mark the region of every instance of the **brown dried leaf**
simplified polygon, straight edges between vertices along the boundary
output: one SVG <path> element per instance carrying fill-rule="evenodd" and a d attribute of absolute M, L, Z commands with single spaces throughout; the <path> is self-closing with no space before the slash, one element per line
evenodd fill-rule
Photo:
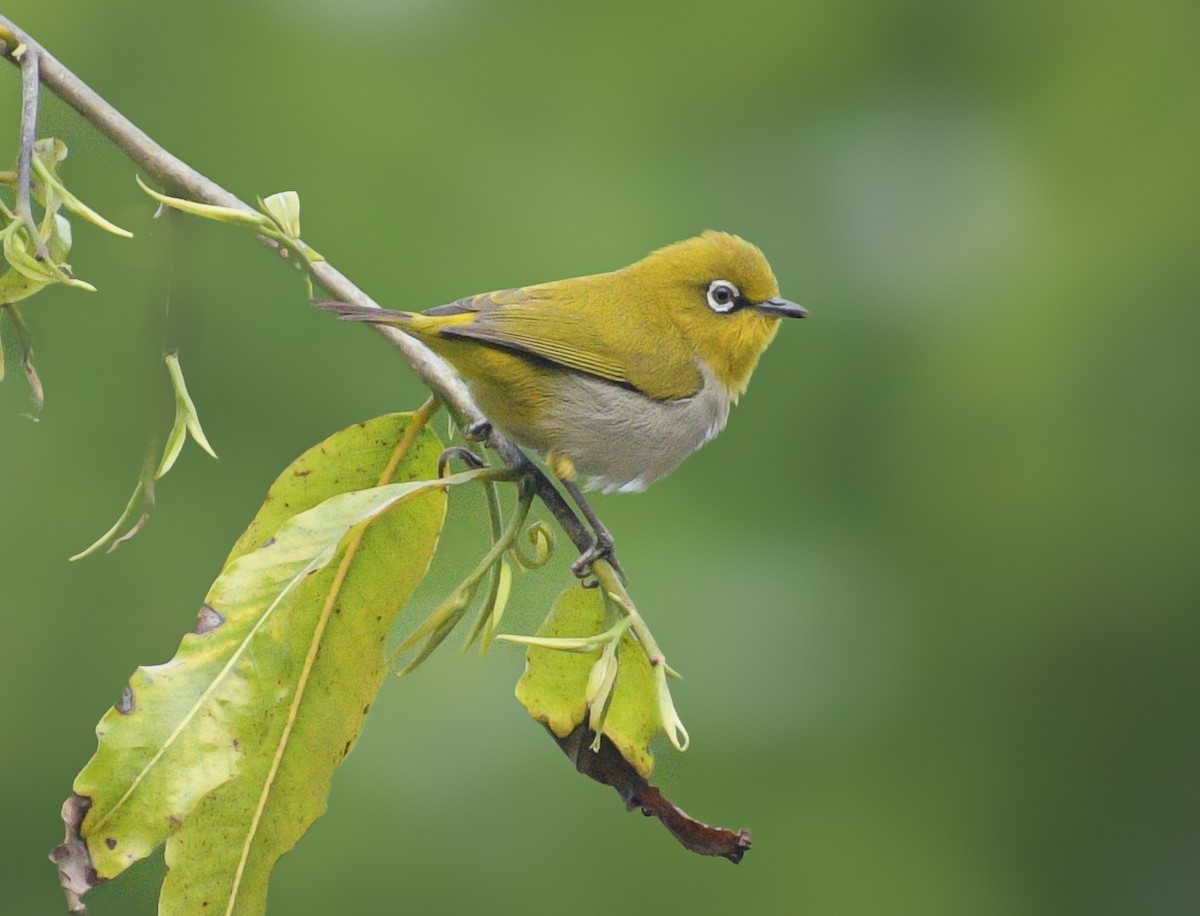
<path fill-rule="evenodd" d="M 35 407 L 35 414 L 40 414 L 45 402 L 44 388 L 33 362 L 33 350 L 30 346 L 25 352 L 22 362 L 22 367 L 30 388 Z"/>
<path fill-rule="evenodd" d="M 66 825 L 66 832 L 64 843 L 52 851 L 49 857 L 58 867 L 61 885 L 67 897 L 69 913 L 86 915 L 87 909 L 81 898 L 100 882 L 85 840 L 81 835 L 80 827 L 91 805 L 91 799 L 73 793 L 63 805 L 62 817 Z"/>
<path fill-rule="evenodd" d="M 628 810 L 640 809 L 644 815 L 657 817 L 685 848 L 700 855 L 720 856 L 737 865 L 751 846 L 751 833 L 747 830 L 734 831 L 709 825 L 695 819 L 672 803 L 634 769 L 607 738 L 602 738 L 597 752 L 590 749 L 596 734 L 582 724 L 561 739 L 548 729 L 551 735 L 579 772 L 598 782 L 613 787 L 622 797 Z"/>

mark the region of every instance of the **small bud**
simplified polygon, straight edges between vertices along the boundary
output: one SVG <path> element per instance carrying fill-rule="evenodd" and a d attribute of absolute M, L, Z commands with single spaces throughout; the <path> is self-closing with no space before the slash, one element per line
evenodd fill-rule
<path fill-rule="evenodd" d="M 674 747 L 680 751 L 686 750 L 690 742 L 689 736 L 675 708 L 666 681 L 665 674 L 660 667 L 655 673 L 658 713 L 660 722 L 668 738 Z"/>
<path fill-rule="evenodd" d="M 188 391 L 176 351 L 169 351 L 164 357 L 173 387 L 175 398 L 175 419 L 173 427 L 168 436 L 162 457 L 155 475 L 155 479 L 161 478 L 170 470 L 182 449 L 187 434 L 190 433 L 193 440 L 211 456 L 216 459 L 216 454 L 210 445 L 201 427 L 195 406 Z"/>
<path fill-rule="evenodd" d="M 594 752 L 599 750 L 600 740 L 617 676 L 619 665 L 616 655 L 617 640 L 606 645 L 600 657 L 590 671 L 584 698 L 589 710 L 589 727 L 596 735 L 591 747 Z"/>
<path fill-rule="evenodd" d="M 614 653 L 610 652 L 606 646 L 600 657 L 591 668 L 585 690 L 585 701 L 589 707 L 603 706 L 608 698 L 608 694 L 615 679 L 618 664 Z"/>
<path fill-rule="evenodd" d="M 292 238 L 299 238 L 301 233 L 300 226 L 300 199 L 298 193 L 294 191 L 286 191 L 273 194 L 260 201 L 263 209 L 284 234 Z"/>
<path fill-rule="evenodd" d="M 490 616 L 489 627 L 489 632 L 494 633 L 500 622 L 508 603 L 513 579 L 511 567 L 501 560 L 499 567 L 497 593 Z"/>

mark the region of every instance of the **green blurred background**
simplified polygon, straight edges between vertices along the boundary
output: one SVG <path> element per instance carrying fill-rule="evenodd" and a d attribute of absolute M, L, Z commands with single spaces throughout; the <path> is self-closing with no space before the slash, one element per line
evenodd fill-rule
<path fill-rule="evenodd" d="M 329 811 L 275 872 L 272 913 L 341 912 L 971 914 L 1188 914 L 1200 900 L 1196 382 L 1200 221 L 1200 8 L 1193 2 L 611 2 L 595 4 L 453 0 L 161 3 L 18 0 L 4 10 L 155 138 L 243 198 L 294 188 L 303 195 L 305 238 L 384 304 L 419 309 L 478 291 L 609 269 L 709 226 L 737 232 L 763 246 L 789 296 L 814 316 L 783 328 L 725 434 L 644 496 L 599 498 L 642 608 L 685 680 L 675 691 L 693 749 L 660 755 L 660 785 L 702 820 L 754 830 L 755 847 L 741 866 L 689 856 L 658 825 L 624 813 L 614 793 L 579 778 L 511 696 L 521 654 L 504 646 L 482 660 L 444 650 L 410 679 L 387 683 L 359 746 L 336 778 Z M 178 219 L 154 222 L 128 162 L 57 102 L 45 102 L 43 128 L 71 144 L 66 180 L 85 200 L 138 235 L 124 242 L 77 223 L 72 263 L 101 292 L 49 291 L 27 304 L 48 403 L 36 424 L 18 371 L 0 386 L 0 914 L 53 914 L 65 909 L 46 852 L 62 838 L 57 809 L 94 747 L 93 727 L 136 665 L 166 660 L 271 479 L 300 451 L 348 423 L 420 403 L 423 391 L 385 343 L 305 306 L 301 280 L 238 229 Z M 144 533 L 112 556 L 65 562 L 113 521 L 134 484 L 146 438 L 170 424 L 161 347 L 176 345 L 219 463 L 185 450 Z M 481 551 L 480 501 L 459 495 L 423 610 Z M 91 895 L 95 916 L 152 914 L 161 863 L 151 862 Z M 522 577 L 510 625 L 531 628 L 567 579 L 565 552 L 553 569 Z M 0 148 L 15 152 L 19 78 L 0 73 Z"/>

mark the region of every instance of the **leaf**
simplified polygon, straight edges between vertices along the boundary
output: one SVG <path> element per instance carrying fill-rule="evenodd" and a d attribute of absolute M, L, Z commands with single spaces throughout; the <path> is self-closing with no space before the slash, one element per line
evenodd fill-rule
<path fill-rule="evenodd" d="M 428 427 L 418 431 L 408 415 L 390 415 L 344 430 L 302 455 L 276 480 L 256 518 L 238 541 L 202 606 L 196 631 L 184 637 L 174 660 L 136 671 L 121 703 L 100 720 L 98 751 L 74 783 L 74 792 L 92 803 L 81 828 L 99 880 L 112 878 L 166 840 L 169 872 L 163 888 L 160 913 L 262 914 L 270 869 L 323 811 L 332 775 L 356 741 L 368 709 L 388 670 L 384 648 L 397 614 L 427 570 L 445 517 L 445 485 L 466 482 L 486 472 L 476 470 L 433 481 L 441 445 Z"/>
<path fill-rule="evenodd" d="M 0 306 L 11 305 L 31 296 L 54 282 L 59 282 L 59 278 L 50 271 L 34 271 L 34 278 L 14 267 L 0 274 Z M 46 241 L 52 262 L 62 266 L 71 247 L 72 239 L 70 223 L 59 214 L 48 212 L 43 231 L 49 230 Z M 4 251 L 11 251 L 22 263 L 26 271 L 30 270 L 28 262 L 21 259 L 23 251 L 13 251 L 14 246 L 22 243 L 14 237 L 24 229 L 19 223 L 11 223 L 3 232 Z M 76 286 L 83 281 L 77 281 Z"/>
<path fill-rule="evenodd" d="M 21 366 L 30 390 L 30 394 L 34 404 L 34 414 L 25 414 L 36 422 L 45 401 L 44 388 L 33 361 L 34 355 L 32 336 L 19 308 L 14 303 L 0 304 L 0 316 L 7 314 L 11 319 L 15 327 L 19 344 L 22 350 Z M 6 370 L 2 341 L 0 341 L 0 382 L 5 378 Z"/>
<path fill-rule="evenodd" d="M 72 276 L 69 272 L 69 265 L 51 260 L 42 261 L 28 249 L 32 245 L 36 248 L 20 223 L 13 223 L 0 232 L 4 260 L 15 270 L 38 285 L 37 290 L 50 283 L 62 283 L 69 286 L 95 292 L 96 288 L 91 284 Z"/>
<path fill-rule="evenodd" d="M 67 147 L 60 139 L 44 138 L 34 143 L 32 194 L 44 207 L 40 228 L 18 218 L 0 203 L 0 215 L 9 222 L 0 233 L 3 245 L 3 258 L 11 268 L 0 275 L 0 306 L 21 301 L 54 282 L 94 292 L 94 286 L 73 276 L 65 259 L 71 248 L 72 240 L 70 223 L 59 211 L 63 206 L 108 231 L 129 238 L 131 234 L 105 219 L 83 203 L 66 188 L 57 171 L 67 155 Z M 36 373 L 32 373 L 31 384 L 37 389 Z M 38 237 L 34 238 L 30 233 L 35 230 Z"/>
<path fill-rule="evenodd" d="M 521 486 L 522 494 L 508 525 L 474 569 L 394 651 L 393 657 L 399 657 L 424 642 L 414 657 L 397 674 L 403 676 L 412 673 L 428 656 L 434 652 L 459 623 L 470 606 L 484 578 L 502 562 L 501 557 L 517 536 L 530 508 L 533 494 L 532 487 Z M 479 620 L 468 636 L 464 649 L 468 647 L 480 631 L 481 625 L 494 610 L 500 582 L 497 574 L 493 579 L 494 588 L 484 602 Z M 494 479 L 513 479 L 507 470 L 495 469 L 492 473 L 497 476 L 485 482 L 485 489 L 492 491 Z M 446 454 L 462 450 L 451 449 L 441 457 L 440 470 L 445 468 Z M 498 515 L 493 515 L 493 527 L 498 519 Z M 480 461 L 475 467 L 484 467 Z"/>
<path fill-rule="evenodd" d="M 262 209 L 285 235 L 294 239 L 299 239 L 301 233 L 300 228 L 300 201 L 298 193 L 294 191 L 285 191 L 270 195 L 264 199 L 259 199 Z"/>
<path fill-rule="evenodd" d="M 45 137 L 34 142 L 34 161 L 39 162 L 48 169 L 57 177 L 59 165 L 66 160 L 69 150 L 65 142 L 61 139 L 50 137 Z"/>
<path fill-rule="evenodd" d="M 510 566 L 502 560 L 497 568 L 497 579 L 495 593 L 490 608 L 486 609 L 486 616 L 481 616 L 481 620 L 485 620 L 486 624 L 481 645 L 481 650 L 486 651 L 491 641 L 492 636 L 499 625 L 506 610 L 511 592 L 513 574 Z"/>
<path fill-rule="evenodd" d="M 203 433 L 194 404 L 188 392 L 176 351 L 172 350 L 164 354 L 175 397 L 175 419 L 156 469 L 153 459 L 157 437 L 153 437 L 148 445 L 138 482 L 125 508 L 113 526 L 88 547 L 68 559 L 74 561 L 85 558 L 106 547 L 109 554 L 138 534 L 148 520 L 150 511 L 155 505 L 155 485 L 173 466 L 184 444 L 186 435 L 190 432 L 194 440 L 213 458 L 217 457 Z M 27 358 L 25 367 L 40 407 L 40 384 L 37 380 L 31 361 Z M 27 356 L 31 356 L 31 350 L 27 350 Z"/>
<path fill-rule="evenodd" d="M 166 195 L 154 190 L 144 183 L 140 177 L 135 175 L 135 179 L 144 192 L 165 206 L 193 215 L 217 221 L 247 226 L 257 230 L 269 229 L 272 225 L 271 221 L 265 216 L 254 211 L 200 203 Z"/>
<path fill-rule="evenodd" d="M 48 138 L 37 142 L 39 149 L 32 162 L 35 174 L 45 185 L 45 194 L 52 192 L 57 196 L 61 205 L 83 217 L 105 231 L 126 238 L 133 238 L 132 233 L 114 224 L 89 207 L 66 188 L 57 174 L 57 164 L 67 157 L 66 146 L 61 141 Z M 52 152 L 50 147 L 42 148 L 42 144 L 49 142 L 56 144 Z"/>
<path fill-rule="evenodd" d="M 602 650 L 600 657 L 591 668 L 585 690 L 585 700 L 590 710 L 588 726 L 598 735 L 602 733 L 609 702 L 616 680 L 619 668 L 616 656 L 617 642 L 609 642 Z"/>
<path fill-rule="evenodd" d="M 209 444 L 200 424 L 196 409 L 188 391 L 179 361 L 178 352 L 172 349 L 164 355 L 175 396 L 175 418 L 173 426 L 168 436 L 162 457 L 155 475 L 156 480 L 161 478 L 170 470 L 182 449 L 187 433 L 214 459 L 218 456 Z"/>
<path fill-rule="evenodd" d="M 61 282 L 63 278 L 54 272 L 51 265 L 38 260 L 27 248 L 27 236 L 21 223 L 13 222 L 1 234 L 3 241 L 3 256 L 12 269 L 30 280 L 43 286 L 55 282 Z"/>
<path fill-rule="evenodd" d="M 56 280 L 52 279 L 36 279 L 13 267 L 0 274 L 0 306 L 12 305 L 37 293 Z M 13 243 L 9 241 L 10 236 L 6 233 L 3 237 L 4 250 L 7 251 Z M 12 228 L 14 233 L 20 229 Z"/>
<path fill-rule="evenodd" d="M 99 882 L 92 866 L 86 843 L 80 834 L 80 826 L 90 806 L 90 801 L 73 794 L 62 806 L 61 816 L 66 826 L 66 838 L 63 844 L 51 852 L 50 859 L 58 866 L 61 886 L 67 898 L 69 913 L 87 913 L 82 897 Z"/>
<path fill-rule="evenodd" d="M 25 349 L 22 361 L 22 366 L 34 405 L 34 413 L 30 416 L 36 421 L 37 416 L 44 407 L 45 399 L 44 387 L 33 361 L 33 350 L 30 346 Z"/>
<path fill-rule="evenodd" d="M 144 526 L 155 503 L 155 479 L 152 474 L 153 440 L 144 455 L 142 469 L 137 483 L 124 509 L 116 521 L 110 528 L 88 547 L 69 558 L 70 563 L 95 554 L 102 548 L 107 547 L 110 554 L 122 544 L 134 537 Z"/>
<path fill-rule="evenodd" d="M 64 261 L 70 250 L 73 242 L 70 222 L 60 214 L 51 214 L 53 221 L 50 227 L 50 234 L 47 240 L 48 248 L 53 260 L 60 263 Z"/>
<path fill-rule="evenodd" d="M 561 646 L 531 644 L 526 655 L 526 670 L 518 682 L 515 694 L 533 718 L 546 725 L 557 738 L 563 739 L 588 718 L 589 679 L 601 658 L 602 648 L 580 651 L 588 637 L 599 636 L 606 630 L 606 603 L 599 590 L 574 587 L 562 593 L 534 638 L 571 641 Z M 655 683 L 649 660 L 630 634 L 623 632 L 616 655 L 618 668 L 602 731 L 624 757 L 645 779 L 652 774 L 655 762 L 648 745 L 661 729 Z M 600 678 L 608 674 L 605 669 L 597 669 Z M 599 698 L 601 707 L 609 693 Z"/>
<path fill-rule="evenodd" d="M 496 638 L 527 645 L 527 668 L 517 685 L 516 694 L 533 718 L 543 723 L 579 772 L 618 791 L 628 808 L 657 818 L 682 845 L 696 854 L 723 857 L 737 864 L 752 845 L 749 831 L 732 831 L 702 823 L 673 804 L 648 781 L 655 765 L 648 744 L 663 728 L 678 750 L 687 746 L 686 735 L 665 684 L 667 675 L 672 673 L 609 563 L 600 561 L 593 566 L 601 589 L 571 589 L 561 594 L 535 637 L 501 635 Z M 610 606 L 618 611 L 618 622 L 604 630 Z M 615 647 L 616 681 L 612 680 Z"/>
<path fill-rule="evenodd" d="M 9 269 L 0 274 L 0 306 L 14 304 L 33 295 L 46 287 L 50 281 L 34 280 L 17 270 Z"/>

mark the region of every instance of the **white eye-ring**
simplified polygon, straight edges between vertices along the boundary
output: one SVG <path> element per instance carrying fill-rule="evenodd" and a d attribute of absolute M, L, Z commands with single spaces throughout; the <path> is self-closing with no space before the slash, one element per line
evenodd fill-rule
<path fill-rule="evenodd" d="M 714 311 L 720 313 L 727 313 L 733 310 L 738 304 L 740 293 L 735 285 L 725 280 L 714 280 L 709 285 L 707 291 L 707 304 Z"/>

